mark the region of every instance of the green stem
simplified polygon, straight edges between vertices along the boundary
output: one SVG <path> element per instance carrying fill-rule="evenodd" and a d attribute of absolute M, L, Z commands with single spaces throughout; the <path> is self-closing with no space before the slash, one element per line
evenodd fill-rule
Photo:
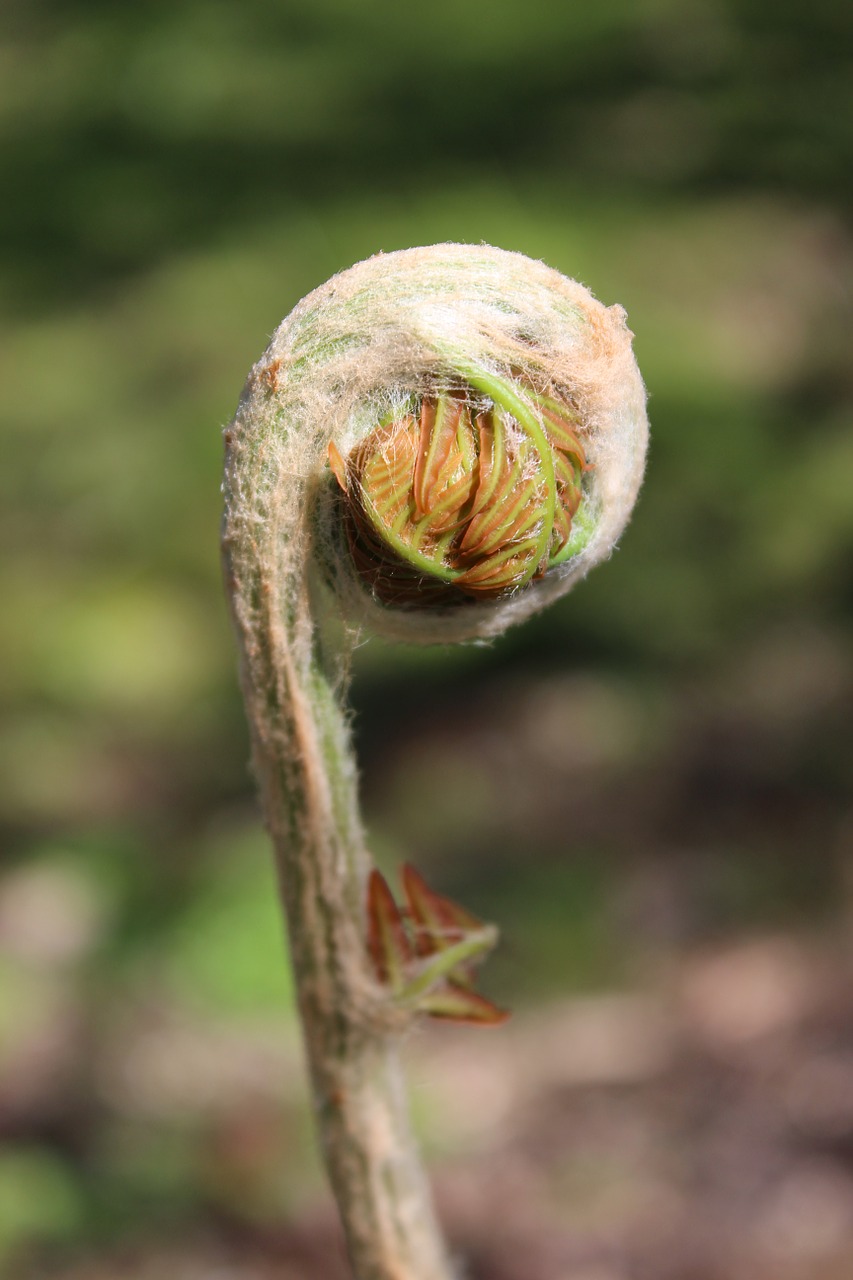
<path fill-rule="evenodd" d="M 336 650 L 312 615 L 309 552 L 293 556 L 293 534 L 283 536 L 276 513 L 275 482 L 258 463 L 264 452 L 251 430 L 235 433 L 228 449 L 223 550 L 227 585 L 242 658 L 242 681 L 252 740 L 253 761 L 276 859 L 323 1154 L 342 1217 L 351 1262 L 358 1280 L 450 1280 L 452 1271 L 432 1209 L 426 1179 L 411 1136 L 396 1049 L 395 1013 L 369 970 L 365 941 L 365 891 L 370 862 L 364 843 L 357 801 L 356 772 L 342 700 L 347 653 Z"/>

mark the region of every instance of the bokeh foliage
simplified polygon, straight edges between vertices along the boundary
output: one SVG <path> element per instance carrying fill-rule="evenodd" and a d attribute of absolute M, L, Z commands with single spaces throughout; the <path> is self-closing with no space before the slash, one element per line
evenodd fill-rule
<path fill-rule="evenodd" d="M 218 563 L 220 439 L 246 372 L 283 314 L 313 285 L 368 253 L 445 239 L 487 241 L 540 257 L 627 308 L 648 388 L 654 440 L 647 486 L 635 521 L 615 559 L 552 613 L 488 649 L 420 655 L 369 644 L 358 656 L 355 689 L 368 815 L 380 859 L 432 861 L 439 884 L 500 921 L 509 937 L 493 982 L 524 1005 L 557 991 L 634 982 L 651 954 L 710 932 L 784 920 L 828 921 L 843 894 L 849 857 L 853 464 L 849 346 L 851 238 L 844 216 L 851 161 L 851 8 L 837 0 L 657 0 L 556 5 L 550 0 L 268 3 L 7 0 L 0 58 L 0 366 L 4 464 L 0 473 L 2 636 L 0 764 L 0 1258 L 28 1248 L 79 1249 L 131 1232 L 179 1229 L 210 1208 L 250 1220 L 299 1204 L 317 1179 L 297 1082 L 283 1102 L 279 1075 L 299 1079 L 292 1005 L 265 846 L 255 811 Z M 669 904 L 661 914 L 643 896 L 650 874 Z"/>

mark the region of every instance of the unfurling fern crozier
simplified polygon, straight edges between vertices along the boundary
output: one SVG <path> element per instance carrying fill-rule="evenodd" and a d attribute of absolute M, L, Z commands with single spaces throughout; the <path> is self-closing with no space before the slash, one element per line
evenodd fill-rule
<path fill-rule="evenodd" d="M 226 439 L 223 565 L 242 658 L 241 675 L 266 820 L 275 850 L 324 1153 L 358 1280 L 447 1280 L 453 1274 L 410 1136 L 397 1073 L 393 1034 L 421 1014 L 496 1025 L 505 1015 L 473 989 L 473 967 L 494 943 L 496 931 L 428 887 L 411 867 L 403 872 L 404 905 L 400 908 L 367 853 L 360 818 L 345 696 L 351 649 L 364 631 L 419 644 L 492 638 L 556 599 L 612 551 L 628 520 L 641 482 L 647 441 L 645 394 L 621 307 L 603 307 L 584 287 L 531 259 L 485 246 L 446 244 L 376 256 L 336 276 L 306 297 L 283 322 L 250 376 Z"/>

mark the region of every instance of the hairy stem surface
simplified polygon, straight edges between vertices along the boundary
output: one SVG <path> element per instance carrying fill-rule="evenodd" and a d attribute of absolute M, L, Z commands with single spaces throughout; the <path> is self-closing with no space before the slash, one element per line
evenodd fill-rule
<path fill-rule="evenodd" d="M 502 1011 L 452 978 L 463 956 L 429 928 L 435 912 L 480 955 L 491 937 L 408 874 L 409 913 L 422 927 L 418 946 L 408 937 L 391 892 L 378 872 L 371 876 L 358 814 L 355 771 L 342 701 L 352 638 L 346 629 L 363 627 L 388 639 L 441 644 L 494 637 L 559 597 L 611 552 L 630 515 L 642 475 L 647 435 L 645 394 L 621 307 L 604 308 L 584 287 L 527 258 L 487 246 L 443 244 L 379 255 L 337 275 L 303 299 L 282 323 L 250 374 L 226 440 L 224 555 L 229 592 L 242 652 L 242 676 L 257 775 L 279 870 L 322 1142 L 358 1280 L 448 1280 L 450 1270 L 410 1135 L 394 1048 L 395 1036 L 417 1008 L 439 1016 L 497 1024 Z M 464 587 L 462 599 L 441 594 L 447 583 Z"/>
<path fill-rule="evenodd" d="M 386 1001 L 368 969 L 364 919 L 365 885 L 370 866 L 358 813 L 355 770 L 342 703 L 345 659 L 319 628 L 310 603 L 308 556 L 295 571 L 302 580 L 285 595 L 276 548 L 276 520 L 250 500 L 261 497 L 241 464 L 247 451 L 238 444 L 230 451 L 223 546 L 227 584 L 242 657 L 242 681 L 252 739 L 253 761 L 275 855 L 309 1063 L 314 1104 L 324 1157 L 342 1218 L 352 1265 L 358 1280 L 449 1280 L 452 1272 L 433 1213 L 427 1183 L 410 1131 L 393 1026 Z"/>

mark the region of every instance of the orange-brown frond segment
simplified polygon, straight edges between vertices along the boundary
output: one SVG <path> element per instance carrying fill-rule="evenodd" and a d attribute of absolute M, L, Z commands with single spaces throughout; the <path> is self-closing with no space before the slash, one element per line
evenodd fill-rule
<path fill-rule="evenodd" d="M 415 946 L 419 956 L 433 954 L 444 946 L 449 946 L 458 941 L 467 933 L 476 932 L 484 928 L 484 922 L 452 900 L 436 893 L 427 884 L 423 877 L 412 865 L 407 863 L 402 868 L 402 882 L 409 914 L 414 926 Z"/>
<path fill-rule="evenodd" d="M 414 951 L 405 929 L 402 917 L 387 882 L 379 871 L 375 869 L 370 874 L 368 886 L 367 920 L 368 926 L 368 950 L 378 979 L 396 991 L 401 989 L 414 956 Z"/>
<path fill-rule="evenodd" d="M 346 493 L 348 488 L 346 463 L 337 446 L 334 441 L 330 441 L 328 447 L 328 459 L 331 470 L 343 492 Z"/>
<path fill-rule="evenodd" d="M 408 416 L 388 430 L 373 433 L 359 450 L 356 467 L 363 499 L 368 503 L 379 524 L 393 530 L 408 517 L 412 507 L 412 476 L 417 454 L 417 430 L 415 420 Z"/>
<path fill-rule="evenodd" d="M 496 1026 L 505 1023 L 511 1015 L 509 1011 L 501 1009 L 481 994 L 453 983 L 449 983 L 430 994 L 423 1002 L 423 1010 L 435 1018 L 484 1026 Z"/>

